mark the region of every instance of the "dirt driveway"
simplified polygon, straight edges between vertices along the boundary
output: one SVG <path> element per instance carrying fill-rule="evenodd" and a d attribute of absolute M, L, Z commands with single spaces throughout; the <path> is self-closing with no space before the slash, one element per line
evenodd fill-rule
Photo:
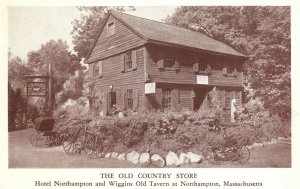
<path fill-rule="evenodd" d="M 66 154 L 61 146 L 48 148 L 36 148 L 31 145 L 29 139 L 30 135 L 35 131 L 31 128 L 29 129 L 21 130 L 10 132 L 8 137 L 9 153 L 9 168 L 125 168 L 134 167 L 134 165 L 127 161 L 122 161 L 114 159 L 89 159 L 85 154 L 72 156 Z"/>
<path fill-rule="evenodd" d="M 70 156 L 66 154 L 61 146 L 49 148 L 34 148 L 29 141 L 29 136 L 35 131 L 32 129 L 26 129 L 10 132 L 9 133 L 9 168 L 132 168 L 136 166 L 127 161 L 122 161 L 114 159 L 100 159 L 92 160 L 82 153 L 82 155 Z M 184 167 L 194 168 L 207 167 L 207 168 L 214 167 L 253 167 L 257 168 L 264 167 L 279 167 L 284 168 L 291 167 L 291 145 L 286 143 L 280 143 L 257 148 L 251 150 L 251 157 L 248 163 L 242 165 L 237 163 L 227 162 L 212 164 L 205 162 L 195 165 L 188 165 Z"/>

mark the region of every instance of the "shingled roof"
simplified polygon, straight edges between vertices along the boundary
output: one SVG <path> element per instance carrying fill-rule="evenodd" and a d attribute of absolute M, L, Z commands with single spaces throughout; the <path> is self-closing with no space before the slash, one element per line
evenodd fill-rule
<path fill-rule="evenodd" d="M 181 46 L 186 47 L 194 48 L 202 50 L 211 52 L 224 54 L 237 56 L 241 57 L 245 57 L 245 56 L 226 44 L 205 35 L 205 34 L 165 23 L 151 20 L 122 13 L 113 11 L 110 11 L 110 13 L 121 21 L 141 37 L 148 42 L 155 42 Z"/>

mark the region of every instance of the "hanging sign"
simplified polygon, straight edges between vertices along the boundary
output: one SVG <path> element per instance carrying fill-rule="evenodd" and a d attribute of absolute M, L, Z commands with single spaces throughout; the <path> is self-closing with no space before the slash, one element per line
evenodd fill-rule
<path fill-rule="evenodd" d="M 46 96 L 47 94 L 47 82 L 27 82 L 27 95 L 30 96 Z"/>
<path fill-rule="evenodd" d="M 152 83 L 146 83 L 145 86 L 145 94 L 154 94 L 155 92 L 156 87 L 156 83 L 154 82 Z"/>
<path fill-rule="evenodd" d="M 208 83 L 208 76 L 206 75 L 197 75 L 197 84 L 203 84 L 207 85 Z"/>

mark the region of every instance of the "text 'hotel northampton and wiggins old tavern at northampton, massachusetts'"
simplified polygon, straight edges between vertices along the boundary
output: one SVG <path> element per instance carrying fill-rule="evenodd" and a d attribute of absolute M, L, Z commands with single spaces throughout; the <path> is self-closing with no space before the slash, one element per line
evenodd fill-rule
<path fill-rule="evenodd" d="M 242 64 L 248 58 L 229 46 L 202 33 L 171 25 L 118 12 L 110 11 L 107 15 L 101 28 L 97 39 L 85 62 L 89 65 L 89 71 L 93 79 L 89 86 L 91 91 L 100 94 L 103 112 L 105 113 L 111 108 L 115 106 L 128 109 L 145 108 L 151 110 L 162 110 L 176 106 L 187 108 L 192 110 L 207 109 L 211 103 L 211 94 L 216 93 L 223 111 L 222 117 L 224 123 L 229 123 L 234 121 L 232 116 L 234 107 L 233 104 L 238 105 L 242 104 L 243 79 Z"/>

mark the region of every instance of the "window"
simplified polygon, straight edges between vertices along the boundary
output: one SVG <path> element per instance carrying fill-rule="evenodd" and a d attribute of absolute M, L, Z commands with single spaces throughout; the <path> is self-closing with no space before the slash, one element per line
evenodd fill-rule
<path fill-rule="evenodd" d="M 108 37 L 114 35 L 115 33 L 115 23 L 114 22 L 110 22 L 109 24 L 108 22 L 107 29 L 107 35 Z"/>
<path fill-rule="evenodd" d="M 173 68 L 175 63 L 175 61 L 174 54 L 168 53 L 164 53 L 164 60 L 163 58 L 164 62 L 164 67 L 169 68 Z"/>
<path fill-rule="evenodd" d="M 206 71 L 207 65 L 203 63 L 200 63 L 199 66 L 199 71 L 202 72 Z"/>
<path fill-rule="evenodd" d="M 135 49 L 133 50 L 131 50 L 126 52 L 121 55 L 122 59 L 122 61 L 120 69 L 122 73 L 125 72 L 130 71 L 137 70 L 137 50 Z"/>
<path fill-rule="evenodd" d="M 171 107 L 171 89 L 163 89 L 162 92 L 163 100 L 162 98 L 162 103 L 163 109 L 167 109 Z"/>
<path fill-rule="evenodd" d="M 126 106 L 128 109 L 132 109 L 133 107 L 133 89 L 128 89 L 126 92 Z"/>
<path fill-rule="evenodd" d="M 132 51 L 125 53 L 125 70 L 129 70 L 133 68 L 132 65 Z"/>
<path fill-rule="evenodd" d="M 223 68 L 223 75 L 226 76 L 237 77 L 237 70 L 235 66 L 233 65 L 228 65 L 224 67 Z"/>
<path fill-rule="evenodd" d="M 228 75 L 232 75 L 234 72 L 234 67 L 232 66 L 228 66 L 227 69 L 227 73 Z"/>

